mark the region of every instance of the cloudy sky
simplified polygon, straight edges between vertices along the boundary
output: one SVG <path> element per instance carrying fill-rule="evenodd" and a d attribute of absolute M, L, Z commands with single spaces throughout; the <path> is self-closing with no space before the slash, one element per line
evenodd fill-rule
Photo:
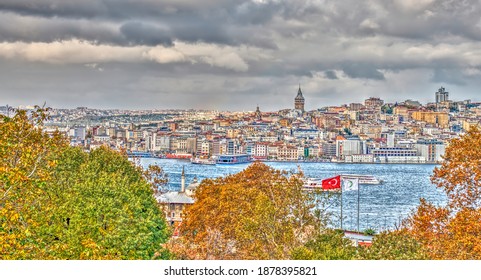
<path fill-rule="evenodd" d="M 481 5 L 479 0 L 298 0 L 257 0 L 245 1 L 211 0 L 0 0 L 0 105 L 7 104 L 15 106 L 47 103 L 51 107 L 70 108 L 81 106 L 96 108 L 197 108 L 227 110 L 254 110 L 257 104 L 265 111 L 291 108 L 300 82 L 306 101 L 306 109 L 311 110 L 325 106 L 364 101 L 366 97 L 375 96 L 391 102 L 413 99 L 424 103 L 433 101 L 435 91 L 443 85 L 450 93 L 450 99 L 481 101 Z"/>

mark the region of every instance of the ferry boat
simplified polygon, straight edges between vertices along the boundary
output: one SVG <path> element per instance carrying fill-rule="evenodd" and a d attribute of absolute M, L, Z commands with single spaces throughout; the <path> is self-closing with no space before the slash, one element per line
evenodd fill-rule
<path fill-rule="evenodd" d="M 304 180 L 303 189 L 305 191 L 322 190 L 322 179 L 308 178 Z"/>
<path fill-rule="evenodd" d="M 383 183 L 383 181 L 378 179 L 371 175 L 346 174 L 341 174 L 341 180 L 344 179 L 359 179 L 359 184 L 362 185 L 378 185 Z M 303 190 L 309 191 L 310 190 L 322 190 L 322 179 L 312 178 L 308 178 L 304 180 Z M 341 189 L 333 189 L 329 191 L 335 191 Z"/>
<path fill-rule="evenodd" d="M 205 158 L 200 158 L 196 157 L 194 158 L 195 157 L 191 158 L 191 163 L 194 164 L 211 165 L 215 165 L 216 163 L 215 159 Z"/>
<path fill-rule="evenodd" d="M 192 158 L 192 154 L 185 154 L 171 153 L 167 153 L 166 156 L 166 158 L 171 159 L 188 159 Z"/>
<path fill-rule="evenodd" d="M 322 186 L 322 179 L 312 178 L 308 178 L 304 180 L 303 188 L 301 188 L 305 191 L 312 191 L 317 190 L 326 191 L 330 191 L 335 192 L 340 191 L 340 187 L 339 189 L 323 189 Z"/>
<path fill-rule="evenodd" d="M 375 176 L 370 175 L 350 174 L 341 174 L 341 178 L 344 179 L 359 179 L 359 184 L 364 185 L 379 185 L 383 183 L 383 181 L 374 177 Z"/>
<path fill-rule="evenodd" d="M 133 151 L 131 152 L 127 152 L 127 156 L 130 158 L 152 158 L 156 157 L 155 155 L 149 152 L 145 152 Z"/>
<path fill-rule="evenodd" d="M 219 155 L 216 161 L 216 164 L 238 164 L 247 163 L 251 162 L 250 156 L 246 154 L 237 154 L 235 155 Z"/>

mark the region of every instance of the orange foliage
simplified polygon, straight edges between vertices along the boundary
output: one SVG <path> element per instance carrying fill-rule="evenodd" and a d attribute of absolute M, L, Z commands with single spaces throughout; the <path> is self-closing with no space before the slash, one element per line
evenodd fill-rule
<path fill-rule="evenodd" d="M 449 200 L 449 206 L 452 208 L 477 208 L 481 207 L 481 133 L 477 128 L 473 127 L 467 134 L 460 138 L 451 140 L 444 156 L 444 162 L 440 168 L 435 168 L 432 180 L 438 187 L 443 188 L 447 195 Z"/>
<path fill-rule="evenodd" d="M 452 140 L 446 150 L 444 162 L 440 168 L 435 168 L 432 181 L 446 192 L 448 199 L 447 207 L 436 207 L 422 200 L 416 212 L 407 222 L 408 233 L 424 245 L 431 259 L 481 259 L 481 132 L 475 128 L 459 139 Z"/>
<path fill-rule="evenodd" d="M 282 259 L 287 258 L 291 249 L 298 245 L 312 232 L 318 223 L 312 212 L 313 204 L 309 203 L 309 195 L 302 191 L 302 181 L 299 175 L 289 175 L 285 172 L 275 170 L 261 163 L 253 163 L 242 172 L 225 177 L 212 180 L 208 179 L 202 181 L 195 195 L 196 202 L 191 206 L 187 208 L 181 231 L 182 237 L 174 242 L 172 251 L 182 258 L 199 259 Z"/>

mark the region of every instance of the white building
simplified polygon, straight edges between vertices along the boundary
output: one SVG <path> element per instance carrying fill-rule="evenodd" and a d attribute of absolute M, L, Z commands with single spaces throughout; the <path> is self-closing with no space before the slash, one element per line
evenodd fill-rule
<path fill-rule="evenodd" d="M 445 152 L 445 145 L 442 141 L 433 139 L 429 140 L 418 140 L 416 144 L 415 145 L 416 151 L 417 149 L 418 154 L 426 159 L 426 162 L 439 162 L 443 161 L 442 155 L 443 156 Z"/>
<path fill-rule="evenodd" d="M 358 139 L 348 139 L 344 140 L 336 140 L 336 156 L 339 158 L 344 158 L 345 156 L 352 155 L 366 154 L 366 148 L 365 141 L 362 141 Z"/>

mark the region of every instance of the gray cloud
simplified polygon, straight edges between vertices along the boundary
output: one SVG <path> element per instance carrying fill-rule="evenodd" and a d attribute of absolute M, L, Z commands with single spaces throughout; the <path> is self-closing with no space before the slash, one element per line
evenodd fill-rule
<path fill-rule="evenodd" d="M 383 80 L 385 79 L 384 74 L 379 71 L 379 70 L 374 68 L 370 65 L 366 64 L 354 63 L 348 63 L 342 67 L 343 72 L 348 76 L 351 78 L 361 78 L 377 80 Z"/>
<path fill-rule="evenodd" d="M 326 78 L 334 80 L 338 79 L 337 74 L 336 75 L 335 71 L 331 70 L 326 70 L 328 71 L 324 71 L 324 74 Z"/>
<path fill-rule="evenodd" d="M 377 93 L 387 99 L 423 98 L 428 102 L 439 84 L 448 84 L 455 90 L 474 95 L 481 84 L 481 2 L 472 0 L 457 1 L 447 0 L 298 1 L 148 0 L 35 0 L 3 0 L 0 4 L 0 21 L 7 23 L 0 26 L 0 69 L 2 84 L 1 99 L 24 103 L 38 102 L 37 95 L 66 105 L 82 102 L 86 93 L 91 103 L 106 107 L 112 102 L 122 107 L 128 107 L 123 101 L 139 107 L 165 103 L 195 107 L 195 102 L 235 108 L 251 108 L 251 95 L 269 104 L 266 109 L 287 108 L 292 104 L 292 88 L 301 82 L 307 98 L 316 104 L 360 102 L 352 99 L 368 97 Z M 137 96 L 133 100 L 121 98 L 133 93 Z M 28 94 L 29 89 L 37 94 Z"/>
<path fill-rule="evenodd" d="M 460 70 L 461 69 L 435 69 L 431 81 L 437 83 L 444 83 L 448 84 L 453 85 L 463 86 L 467 84 L 466 78 Z"/>
<path fill-rule="evenodd" d="M 127 22 L 120 27 L 121 34 L 125 37 L 126 41 L 133 45 L 143 45 L 152 46 L 159 45 L 172 46 L 173 42 L 168 30 L 160 28 L 156 26 L 147 24 L 140 22 Z"/>

